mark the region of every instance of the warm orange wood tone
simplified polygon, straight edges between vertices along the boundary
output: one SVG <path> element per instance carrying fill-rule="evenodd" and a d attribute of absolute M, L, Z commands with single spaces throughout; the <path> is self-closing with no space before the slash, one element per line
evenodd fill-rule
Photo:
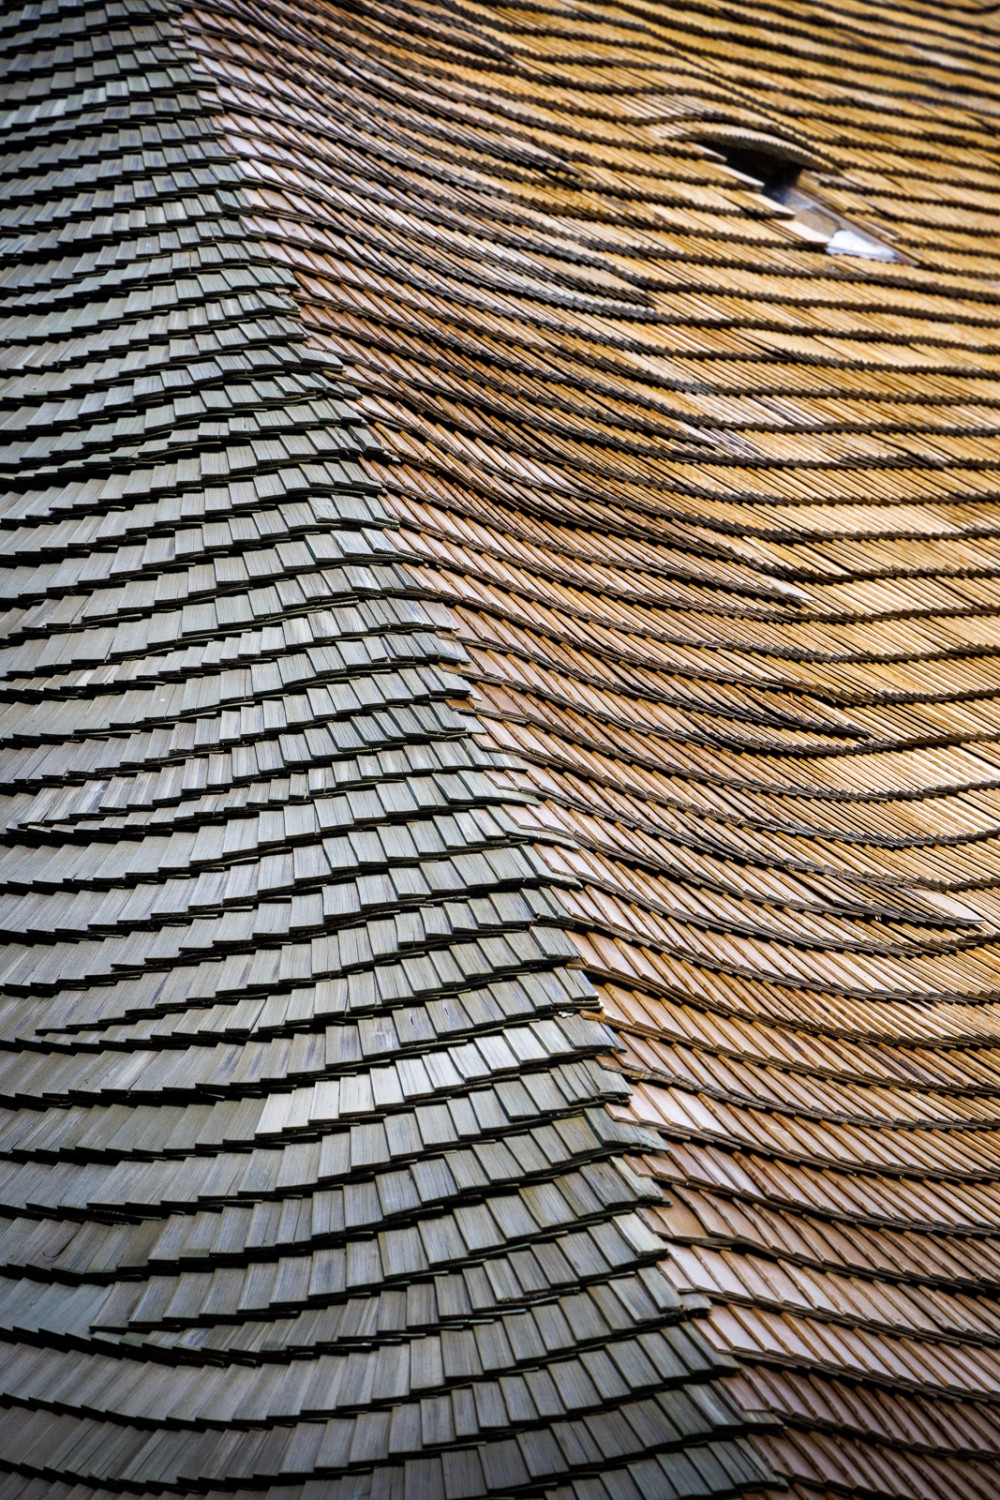
<path fill-rule="evenodd" d="M 669 1189 L 670 1205 L 653 1212 L 674 1282 L 711 1298 L 711 1337 L 742 1362 L 732 1386 L 745 1406 L 782 1417 L 761 1449 L 802 1494 L 992 1497 L 1000 1454 L 997 1087 L 1000 756 L 998 409 L 1000 398 L 1000 59 L 976 7 L 831 3 L 392 4 L 219 4 L 194 7 L 187 32 L 221 95 L 227 139 L 250 177 L 251 224 L 271 262 L 289 268 L 314 346 L 346 361 L 384 455 L 366 461 L 399 522 L 414 576 L 455 610 L 490 743 L 512 757 L 508 783 L 542 799 L 521 813 L 560 880 L 576 949 L 619 1036 L 634 1095 L 621 1113 L 658 1133 L 640 1166 Z M 810 192 L 899 253 L 895 263 L 825 254 L 787 229 L 784 214 L 705 152 L 743 132 L 768 134 L 807 154 Z"/>

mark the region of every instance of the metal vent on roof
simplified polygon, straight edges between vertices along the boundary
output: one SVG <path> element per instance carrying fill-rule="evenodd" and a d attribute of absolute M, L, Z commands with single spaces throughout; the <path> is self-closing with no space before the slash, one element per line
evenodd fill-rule
<path fill-rule="evenodd" d="M 725 138 L 719 130 L 699 143 L 714 159 L 773 204 L 785 211 L 783 215 L 788 229 L 830 254 L 855 256 L 899 263 L 905 258 L 885 242 L 837 212 L 823 202 L 808 169 L 820 163 L 797 145 L 787 145 L 777 138 L 746 131 L 733 132 Z"/>

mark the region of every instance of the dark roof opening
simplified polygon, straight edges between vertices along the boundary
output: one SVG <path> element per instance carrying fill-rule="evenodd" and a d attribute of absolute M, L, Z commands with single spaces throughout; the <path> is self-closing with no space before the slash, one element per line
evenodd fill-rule
<path fill-rule="evenodd" d="M 782 216 L 790 230 L 831 254 L 857 256 L 885 261 L 900 262 L 905 258 L 886 243 L 851 221 L 823 202 L 816 182 L 802 153 L 793 147 L 783 150 L 780 143 L 767 137 L 746 139 L 743 135 L 739 140 L 711 139 L 698 142 L 716 160 L 771 202 L 786 211 Z"/>
<path fill-rule="evenodd" d="M 713 153 L 720 157 L 729 169 L 759 184 L 766 196 L 773 196 L 783 189 L 794 185 L 802 170 L 802 164 L 780 155 L 758 149 L 741 146 L 724 146 L 714 143 L 712 147 Z"/>

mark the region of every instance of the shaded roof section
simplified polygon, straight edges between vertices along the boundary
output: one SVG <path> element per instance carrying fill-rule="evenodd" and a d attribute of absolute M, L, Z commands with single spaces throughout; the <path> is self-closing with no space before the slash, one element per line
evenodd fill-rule
<path fill-rule="evenodd" d="M 939 5 L 655 5 L 212 4 L 192 8 L 35 6 L 7 16 L 5 263 L 7 541 L 4 913 L 6 1400 L 0 1499 L 265 1491 L 295 1500 L 541 1495 L 567 1500 L 654 1500 L 733 1494 L 991 1500 L 1000 1448 L 996 1230 L 997 722 L 998 70 L 970 16 Z M 721 144 L 764 140 L 801 168 L 796 187 L 901 257 L 889 263 L 835 253 L 718 157 Z"/>
<path fill-rule="evenodd" d="M 307 348 L 288 290 L 293 280 L 247 232 L 241 170 L 211 117 L 217 105 L 166 7 L 132 4 L 98 8 L 32 6 L 4 16 L 5 383 L 2 782 L 7 833 L 3 864 L 3 1356 L 3 1497 L 272 1492 L 287 1497 L 581 1495 L 575 1480 L 600 1469 L 693 1496 L 740 1492 L 762 1469 L 739 1437 L 748 1424 L 714 1378 L 727 1361 L 708 1348 L 658 1263 L 662 1246 L 637 1210 L 657 1189 L 621 1161 L 649 1135 L 604 1107 L 628 1097 L 588 982 L 575 967 L 554 877 L 510 812 L 525 797 L 495 783 L 496 753 L 477 744 L 452 621 L 401 561 L 395 527 L 360 459 L 378 451 L 330 357 Z"/>

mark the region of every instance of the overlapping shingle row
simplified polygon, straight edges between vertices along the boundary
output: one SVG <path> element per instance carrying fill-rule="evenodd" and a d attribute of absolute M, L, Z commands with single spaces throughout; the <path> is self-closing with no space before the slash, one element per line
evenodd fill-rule
<path fill-rule="evenodd" d="M 633 1095 L 619 1115 L 658 1133 L 638 1165 L 672 1197 L 649 1217 L 664 1233 L 670 1275 L 711 1298 L 715 1347 L 739 1356 L 738 1399 L 782 1420 L 760 1449 L 799 1495 L 991 1500 L 1000 1450 L 997 1289 L 998 689 L 1000 352 L 996 30 L 972 8 L 906 3 L 536 3 L 520 5 L 212 1 L 192 7 L 187 33 L 219 90 L 229 146 L 246 164 L 251 223 L 272 263 L 291 269 L 313 349 L 346 361 L 384 453 L 362 460 L 399 524 L 415 577 L 454 611 L 491 746 L 521 762 L 509 784 L 542 800 L 515 815 L 526 832 L 541 830 L 548 869 L 582 883 L 563 895 L 574 943 L 622 1044 Z M 724 166 L 725 149 L 763 145 L 801 163 L 813 197 L 875 238 L 893 261 L 828 255 L 791 225 L 791 215 Z"/>
<path fill-rule="evenodd" d="M 4 801 L 0 1226 L 0 1495 L 6 1500 L 269 1492 L 286 1500 L 502 1496 L 721 1495 L 745 1491 L 764 1471 L 743 1440 L 748 1422 L 717 1380 L 728 1364 L 697 1331 L 704 1300 L 679 1298 L 660 1266 L 661 1242 L 639 1211 L 659 1190 L 622 1159 L 657 1138 L 607 1110 L 629 1094 L 565 929 L 564 885 L 520 821 L 526 797 L 478 735 L 453 619 L 412 565 L 372 466 L 387 462 L 328 349 L 313 348 L 293 315 L 294 277 L 260 241 L 244 191 L 247 170 L 216 119 L 222 103 L 185 43 L 177 11 L 154 0 L 88 5 L 47 1 L 3 14 L 2 221 L 4 572 L 0 771 Z"/>

